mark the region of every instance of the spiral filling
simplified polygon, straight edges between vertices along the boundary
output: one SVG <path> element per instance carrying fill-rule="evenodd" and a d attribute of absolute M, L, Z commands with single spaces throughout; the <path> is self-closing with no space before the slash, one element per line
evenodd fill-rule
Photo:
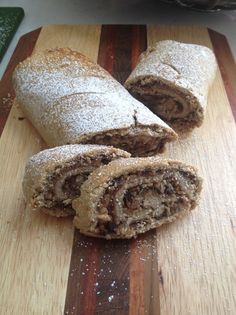
<path fill-rule="evenodd" d="M 190 94 L 186 94 L 183 92 L 176 89 L 173 91 L 165 84 L 161 82 L 154 82 L 150 81 L 146 83 L 142 81 L 138 81 L 132 86 L 130 91 L 132 95 L 140 101 L 144 103 L 150 110 L 161 118 L 176 130 L 179 130 L 183 128 L 183 126 L 188 129 L 196 126 L 200 126 L 202 122 L 203 118 L 203 109 L 200 107 L 198 105 L 195 98 Z"/>
<path fill-rule="evenodd" d="M 42 207 L 51 208 L 55 207 L 60 208 L 71 207 L 71 203 L 74 198 L 80 196 L 80 188 L 83 183 L 88 177 L 91 172 L 95 169 L 101 165 L 110 163 L 109 162 L 116 157 L 112 153 L 108 154 L 103 153 L 95 157 L 91 156 L 87 156 L 83 157 L 78 160 L 72 161 L 61 166 L 57 168 L 47 176 L 43 191 L 40 191 L 35 199 L 35 203 L 36 207 Z"/>
<path fill-rule="evenodd" d="M 121 234 L 130 229 L 138 231 L 143 229 L 147 230 L 157 225 L 157 221 L 183 211 L 189 210 L 195 207 L 197 198 L 200 188 L 200 180 L 190 172 L 177 169 L 163 169 L 155 171 L 150 169 L 114 179 L 109 185 L 99 203 L 97 208 L 98 216 L 97 230 L 101 234 L 108 234 L 110 233 Z"/>

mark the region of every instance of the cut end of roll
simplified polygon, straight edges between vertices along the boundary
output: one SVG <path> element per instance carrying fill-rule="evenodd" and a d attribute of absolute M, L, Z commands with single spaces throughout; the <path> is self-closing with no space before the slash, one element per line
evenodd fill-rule
<path fill-rule="evenodd" d="M 141 54 L 137 64 L 126 81 L 125 86 L 130 93 L 137 99 L 142 102 L 154 113 L 162 119 L 176 131 L 179 133 L 188 133 L 202 124 L 208 99 L 208 94 L 215 77 L 217 66 L 216 59 L 213 52 L 207 47 L 200 45 L 179 42 L 172 40 L 164 40 L 156 43 Z"/>
<path fill-rule="evenodd" d="M 91 236 L 109 239 L 118 238 L 131 238 L 167 223 L 169 223 L 196 207 L 198 203 L 200 193 L 202 185 L 202 181 L 194 168 L 177 161 L 167 160 L 163 160 L 157 157 L 141 159 L 134 158 L 122 159 L 109 163 L 109 165 L 101 167 L 90 175 L 88 179 L 83 185 L 81 189 L 81 196 L 73 201 L 72 205 L 76 212 L 74 223 L 81 233 Z"/>
<path fill-rule="evenodd" d="M 53 216 L 60 217 L 70 216 L 76 214 L 71 205 L 72 200 L 80 195 L 80 188 L 83 183 L 88 177 L 90 173 L 100 166 L 108 164 L 111 161 L 123 157 L 130 157 L 129 153 L 112 147 L 89 145 L 68 145 L 42 151 L 32 157 L 28 162 L 26 166 L 23 182 L 23 190 L 26 201 L 32 209 L 42 211 Z"/>
<path fill-rule="evenodd" d="M 204 112 L 203 108 L 195 96 L 187 90 L 174 85 L 169 82 L 165 82 L 152 76 L 147 76 L 143 77 L 138 77 L 127 82 L 125 86 L 133 96 L 145 105 L 155 114 L 162 119 L 177 132 L 181 134 L 191 132 L 193 129 L 202 125 L 204 116 Z"/>

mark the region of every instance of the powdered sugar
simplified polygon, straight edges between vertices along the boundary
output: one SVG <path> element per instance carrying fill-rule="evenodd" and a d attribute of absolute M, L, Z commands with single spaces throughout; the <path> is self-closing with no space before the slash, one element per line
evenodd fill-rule
<path fill-rule="evenodd" d="M 199 45 L 181 43 L 171 40 L 157 42 L 154 47 L 149 49 L 141 55 L 140 61 L 125 83 L 128 89 L 139 77 L 152 76 L 166 82 L 172 83 L 177 88 L 185 89 L 190 92 L 199 100 L 203 107 L 206 107 L 208 90 L 215 76 L 216 66 L 216 62 L 214 54 L 209 48 Z"/>
<path fill-rule="evenodd" d="M 103 134 L 102 137 L 111 131 L 117 130 L 119 132 L 125 128 L 129 128 L 138 124 L 148 127 L 147 136 L 152 129 L 161 127 L 171 134 L 174 140 L 174 134 L 169 127 L 148 109 L 135 99 L 116 81 L 103 69 L 78 53 L 65 49 L 58 49 L 53 51 L 45 52 L 41 54 L 35 55 L 19 65 L 14 75 L 14 82 L 17 99 L 27 116 L 48 144 L 53 146 L 71 143 L 79 143 L 86 140 L 92 135 Z M 160 131 L 159 137 L 162 136 Z"/>

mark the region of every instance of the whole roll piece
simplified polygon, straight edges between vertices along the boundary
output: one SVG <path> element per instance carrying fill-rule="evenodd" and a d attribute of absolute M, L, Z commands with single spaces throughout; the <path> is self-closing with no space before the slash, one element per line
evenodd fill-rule
<path fill-rule="evenodd" d="M 140 56 L 137 66 L 130 75 L 125 83 L 125 86 L 133 96 L 142 102 L 167 123 L 176 131 L 182 133 L 189 133 L 193 128 L 198 127 L 202 124 L 207 103 L 209 89 L 214 79 L 216 72 L 216 62 L 214 54 L 209 48 L 199 45 L 182 43 L 171 40 L 157 42 L 155 46 L 150 48 Z"/>
<path fill-rule="evenodd" d="M 121 159 L 111 162 L 106 166 L 102 166 L 94 171 L 82 185 L 80 197 L 73 200 L 72 205 L 76 212 L 74 219 L 74 225 L 84 234 L 95 237 L 100 237 L 109 239 L 116 238 L 130 238 L 135 237 L 139 234 L 173 221 L 185 213 L 197 206 L 202 185 L 202 180 L 198 175 L 196 170 L 192 167 L 178 161 L 161 159 L 157 157 L 150 157 L 148 158 L 133 158 Z"/>
<path fill-rule="evenodd" d="M 142 104 L 130 95 L 124 87 L 120 84 L 105 70 L 78 52 L 63 48 L 58 48 L 33 55 L 18 65 L 14 71 L 13 80 L 17 100 L 27 117 L 32 123 L 49 146 L 56 146 L 75 143 L 112 145 L 130 152 L 136 156 L 146 156 L 155 154 L 163 151 L 165 143 L 176 139 L 177 135 L 171 128 Z"/>
<path fill-rule="evenodd" d="M 74 215 L 74 211 L 71 206 L 72 200 L 80 195 L 80 188 L 82 184 L 87 178 L 90 173 L 100 166 L 107 164 L 111 161 L 123 157 L 123 158 L 130 157 L 130 153 L 111 147 L 95 145 L 66 145 L 42 151 L 31 157 L 26 165 L 23 181 L 23 191 L 26 202 L 31 209 L 36 210 L 40 210 L 48 214 L 59 217 L 63 216 Z"/>

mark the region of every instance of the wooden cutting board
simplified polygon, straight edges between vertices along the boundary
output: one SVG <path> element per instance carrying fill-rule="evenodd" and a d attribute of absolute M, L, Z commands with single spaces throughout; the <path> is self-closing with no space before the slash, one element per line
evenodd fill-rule
<path fill-rule="evenodd" d="M 230 49 L 224 36 L 202 27 L 150 26 L 105 26 L 57 25 L 43 27 L 25 35 L 20 40 L 1 83 L 0 98 L 1 103 L 0 181 L 1 219 L 0 304 L 1 314 L 34 314 L 119 315 L 168 314 L 195 315 L 236 314 L 236 244 L 235 240 L 236 216 L 235 210 L 236 206 L 236 130 L 235 126 L 236 108 L 236 69 Z M 121 82 L 125 80 L 137 61 L 138 56 L 146 47 L 161 39 L 174 39 L 186 42 L 206 45 L 214 50 L 220 67 L 210 95 L 206 116 L 203 126 L 193 132 L 191 136 L 169 145 L 164 156 L 182 160 L 197 166 L 204 179 L 204 187 L 199 207 L 181 220 L 140 237 L 130 241 L 109 241 L 87 238 L 74 231 L 71 219 L 59 219 L 26 209 L 21 190 L 21 182 L 26 160 L 33 154 L 46 147 L 41 138 L 24 116 L 14 99 L 14 94 L 11 84 L 11 75 L 16 64 L 34 52 L 49 48 L 64 46 L 80 51 L 99 63 Z"/>

